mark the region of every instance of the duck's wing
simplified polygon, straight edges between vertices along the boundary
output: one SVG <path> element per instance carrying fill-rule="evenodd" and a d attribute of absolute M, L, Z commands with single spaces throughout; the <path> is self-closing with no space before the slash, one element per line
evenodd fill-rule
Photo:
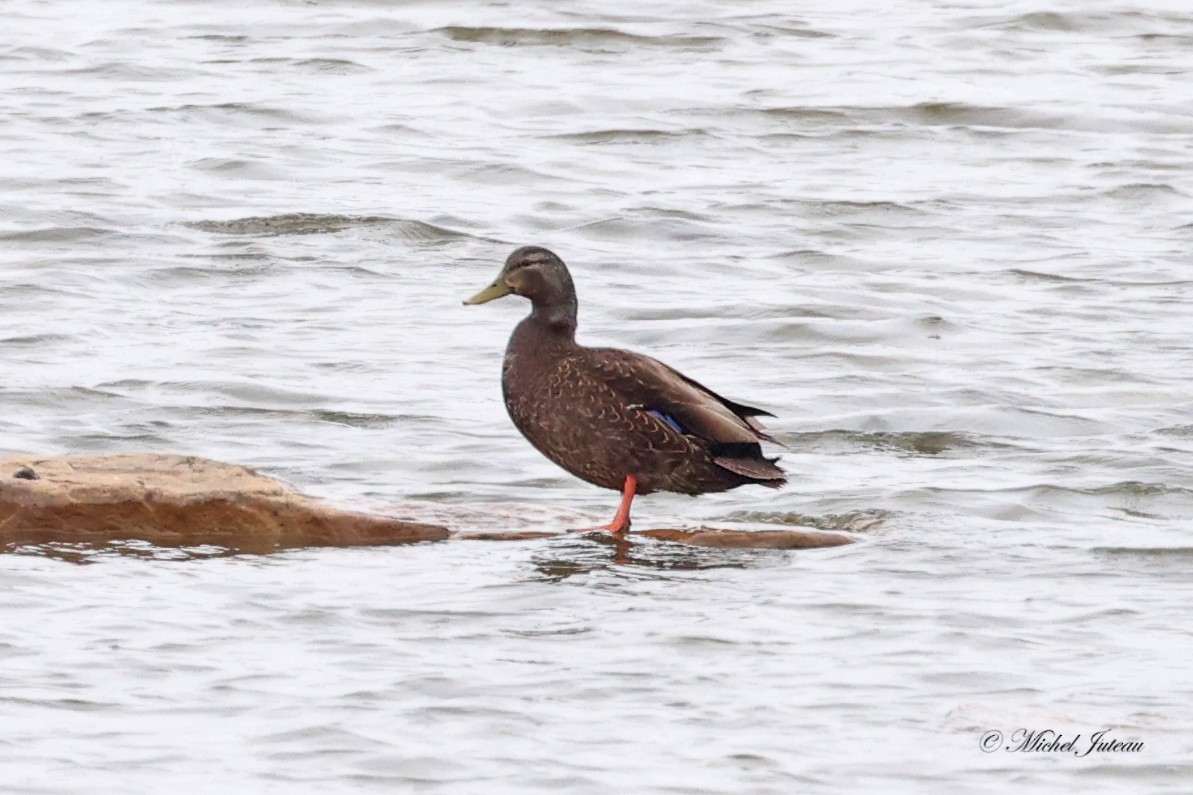
<path fill-rule="evenodd" d="M 760 409 L 728 400 L 656 359 L 640 354 L 612 348 L 587 348 L 588 362 L 594 374 L 625 398 L 627 406 L 653 413 L 681 432 L 696 435 L 731 451 L 734 445 L 749 445 L 751 450 L 740 450 L 747 455 L 754 453 L 760 440 L 774 441 L 755 418 L 759 416 L 774 416 Z"/>
<path fill-rule="evenodd" d="M 772 413 L 758 408 L 730 400 L 666 365 L 656 361 L 656 363 L 683 380 L 688 384 L 719 402 L 747 424 L 755 433 L 758 438 L 785 447 L 788 447 L 766 432 L 765 426 L 756 418 L 760 416 L 775 417 Z"/>

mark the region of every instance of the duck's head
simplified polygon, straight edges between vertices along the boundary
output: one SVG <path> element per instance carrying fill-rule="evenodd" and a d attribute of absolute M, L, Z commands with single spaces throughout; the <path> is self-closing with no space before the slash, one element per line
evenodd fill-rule
<path fill-rule="evenodd" d="M 536 312 L 560 308 L 571 307 L 573 316 L 576 301 L 574 285 L 564 262 L 550 250 L 536 246 L 524 246 L 510 254 L 498 276 L 491 285 L 464 302 L 468 305 L 482 304 L 512 294 L 522 296 L 531 300 Z"/>

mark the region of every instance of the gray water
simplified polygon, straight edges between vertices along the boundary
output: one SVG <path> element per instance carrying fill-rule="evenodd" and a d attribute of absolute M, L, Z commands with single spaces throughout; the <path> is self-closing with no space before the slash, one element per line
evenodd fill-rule
<path fill-rule="evenodd" d="M 526 307 L 517 300 L 463 308 L 515 245 L 548 245 L 570 263 L 580 291 L 582 339 L 651 353 L 728 396 L 771 409 L 792 485 L 703 496 L 653 495 L 636 502 L 635 527 L 819 527 L 855 533 L 853 547 L 803 552 L 700 550 L 638 540 L 623 564 L 600 536 L 221 557 L 216 550 L 25 548 L 0 557 L 0 780 L 6 793 L 345 792 L 1186 792 L 1193 790 L 1189 607 L 1193 542 L 1193 261 L 1193 15 L 1184 3 L 618 3 L 605 0 L 537 7 L 367 2 L 89 2 L 4 2 L 0 38 L 0 443 L 6 453 L 177 451 L 253 466 L 332 502 L 477 529 L 558 529 L 607 521 L 617 497 L 566 476 L 521 440 L 503 412 L 498 382 L 503 341 Z M 1005 751 L 1016 729 L 1142 741 L 1138 752 Z M 984 754 L 980 738 L 996 729 L 1007 739 Z"/>

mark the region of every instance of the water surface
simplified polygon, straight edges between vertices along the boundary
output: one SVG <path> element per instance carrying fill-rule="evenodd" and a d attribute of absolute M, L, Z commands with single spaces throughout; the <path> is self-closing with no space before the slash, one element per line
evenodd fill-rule
<path fill-rule="evenodd" d="M 334 502 L 485 529 L 551 529 L 606 521 L 617 499 L 560 472 L 516 435 L 499 400 L 500 353 L 523 304 L 461 307 L 518 244 L 548 245 L 571 265 L 580 293 L 583 340 L 647 351 L 729 396 L 772 409 L 791 487 L 640 499 L 636 526 L 815 527 L 856 532 L 862 544 L 800 553 L 695 550 L 642 540 L 624 565 L 599 537 L 229 556 L 214 550 L 36 548 L 0 558 L 6 618 L 0 631 L 0 777 L 12 793 L 204 791 L 271 792 L 888 792 L 1187 791 L 1193 742 L 1188 669 L 1193 447 L 1190 245 L 1193 241 L 1193 19 L 1179 3 L 993 3 L 627 4 L 596 0 L 555 10 L 425 3 L 76 3 L 6 3 L 0 82 L 6 102 L 0 180 L 0 432 L 5 453 L 172 451 L 251 465 Z M 1142 739 L 1140 753 L 981 753 L 983 732 L 1023 728 Z"/>

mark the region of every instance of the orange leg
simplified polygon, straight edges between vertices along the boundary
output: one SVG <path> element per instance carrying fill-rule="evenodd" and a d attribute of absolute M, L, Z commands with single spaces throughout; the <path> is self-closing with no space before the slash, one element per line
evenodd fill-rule
<path fill-rule="evenodd" d="M 631 474 L 627 474 L 623 489 L 622 500 L 613 520 L 606 529 L 617 536 L 629 531 L 631 525 L 630 512 L 631 505 L 636 493 L 637 483 L 636 477 Z"/>
<path fill-rule="evenodd" d="M 631 527 L 630 508 L 636 492 L 637 480 L 633 474 L 627 474 L 623 490 L 622 499 L 614 519 L 607 525 L 577 530 L 572 532 L 583 532 L 603 530 L 622 537 Z"/>

